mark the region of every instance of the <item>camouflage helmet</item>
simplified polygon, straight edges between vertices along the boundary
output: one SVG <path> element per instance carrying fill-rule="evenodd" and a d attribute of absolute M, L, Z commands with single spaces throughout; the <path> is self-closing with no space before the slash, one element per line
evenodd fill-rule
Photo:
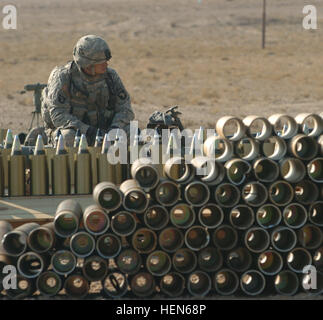
<path fill-rule="evenodd" d="M 105 40 L 98 36 L 92 35 L 86 35 L 78 40 L 78 41 L 74 48 L 73 53 L 73 57 L 76 64 L 81 68 L 85 68 L 91 65 L 102 63 L 112 58 L 111 53 L 108 45 Z"/>

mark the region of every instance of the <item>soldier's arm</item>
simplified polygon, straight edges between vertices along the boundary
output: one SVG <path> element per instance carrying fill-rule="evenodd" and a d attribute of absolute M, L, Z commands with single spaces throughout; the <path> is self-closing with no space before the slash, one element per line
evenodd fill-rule
<path fill-rule="evenodd" d="M 69 90 L 69 78 L 68 71 L 66 68 L 56 67 L 52 72 L 49 78 L 48 82 L 46 102 L 48 110 L 51 120 L 53 124 L 56 128 L 80 130 L 82 134 L 86 134 L 89 126 L 81 121 L 75 116 L 70 113 L 71 110 Z"/>
<path fill-rule="evenodd" d="M 110 74 L 112 77 L 116 94 L 115 113 L 110 127 L 124 128 L 133 120 L 135 116 L 131 106 L 130 96 L 124 86 L 121 80 L 116 71 L 109 69 Z"/>

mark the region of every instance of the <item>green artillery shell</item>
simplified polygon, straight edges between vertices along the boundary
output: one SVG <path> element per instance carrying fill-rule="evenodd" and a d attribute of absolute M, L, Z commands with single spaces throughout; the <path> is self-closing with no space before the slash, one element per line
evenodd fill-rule
<path fill-rule="evenodd" d="M 63 238 L 67 238 L 77 232 L 82 214 L 82 208 L 78 202 L 73 199 L 67 199 L 59 203 L 56 211 L 54 221 L 54 226 L 56 234 Z"/>
<path fill-rule="evenodd" d="M 109 211 L 113 211 L 117 209 L 121 206 L 122 202 L 122 194 L 118 187 L 114 184 L 110 182 L 102 182 L 98 184 L 94 187 L 93 194 L 93 198 L 97 205 Z"/>
<path fill-rule="evenodd" d="M 147 228 L 141 228 L 135 232 L 132 237 L 132 245 L 134 249 L 140 253 L 145 254 L 147 254 L 155 250 L 157 245 L 157 236 L 155 232 L 154 231 Z"/>
<path fill-rule="evenodd" d="M 52 271 L 45 271 L 37 278 L 36 283 L 37 288 L 40 292 L 43 295 L 49 297 L 55 296 L 61 290 L 62 284 L 62 279 L 59 275 Z"/>
<path fill-rule="evenodd" d="M 2 269 L 7 265 L 12 265 L 14 262 L 14 258 L 9 256 L 6 251 L 3 247 L 2 243 L 0 243 L 0 270 L 4 270 Z M 2 241 L 3 236 L 7 233 L 11 231 L 12 231 L 12 227 L 10 223 L 6 221 L 0 221 L 0 238 Z M 0 288 L 1 292 L 3 289 L 3 285 L 2 278 L 3 280 L 3 275 L 0 275 Z"/>
<path fill-rule="evenodd" d="M 70 174 L 69 167 L 68 163 L 69 159 L 67 154 L 63 154 L 59 155 L 55 155 L 52 159 L 52 193 L 55 195 L 65 195 L 70 194 Z"/>
<path fill-rule="evenodd" d="M 99 154 L 97 160 L 98 178 L 98 182 L 102 182 L 105 181 L 115 183 L 115 172 L 113 167 L 109 162 L 107 159 L 107 154 Z"/>
<path fill-rule="evenodd" d="M 26 297 L 32 296 L 32 294 L 36 291 L 35 280 L 36 279 L 30 279 L 25 277 L 21 275 L 15 275 L 12 281 L 16 281 L 18 287 L 14 288 L 10 287 L 10 288 L 5 290 L 7 296 L 11 299 L 22 299 Z"/>
<path fill-rule="evenodd" d="M 83 217 L 83 223 L 84 227 L 87 231 L 88 232 L 93 235 L 100 235 L 106 232 L 107 229 L 109 228 L 110 222 L 109 218 L 106 212 L 98 206 L 94 204 L 87 207 L 84 212 Z"/>
<path fill-rule="evenodd" d="M 121 164 L 122 170 L 122 181 L 124 181 L 130 177 L 131 177 L 130 172 L 130 165 L 128 164 Z"/>
<path fill-rule="evenodd" d="M 115 164 L 110 164 L 112 167 L 115 173 L 115 182 L 113 182 L 117 185 L 120 185 L 124 180 L 124 165 L 123 165 L 119 162 Z M 119 154 L 119 150 L 117 150 L 116 155 L 118 158 Z"/>
<path fill-rule="evenodd" d="M 172 272 L 165 275 L 164 275 L 160 281 L 160 288 L 163 293 L 172 298 L 178 297 L 181 296 L 185 288 L 185 278 L 180 273 L 176 272 Z"/>
<path fill-rule="evenodd" d="M 170 257 L 167 253 L 163 251 L 158 250 L 153 252 L 147 257 L 146 263 L 146 267 L 147 269 L 152 275 L 157 276 L 163 276 L 167 274 L 170 270 L 172 266 L 171 258 Z"/>
<path fill-rule="evenodd" d="M 3 170 L 4 188 L 8 188 L 9 181 L 8 180 L 9 171 L 8 162 L 8 157 L 9 157 L 11 153 L 11 149 L 3 149 L 2 151 L 1 149 L 2 160 Z"/>
<path fill-rule="evenodd" d="M 142 273 L 137 273 L 132 279 L 130 283 L 130 286 L 132 291 L 134 295 L 141 298 L 148 297 L 154 293 L 156 288 L 155 281 L 154 277 L 150 274 L 146 272 L 140 272 Z"/>
<path fill-rule="evenodd" d="M 35 229 L 30 232 L 27 239 L 27 243 L 30 249 L 35 252 L 38 253 L 43 253 L 47 252 L 51 249 L 52 249 L 55 243 L 55 233 L 54 224 L 55 223 L 51 222 L 50 223 L 44 224 Z"/>
<path fill-rule="evenodd" d="M 25 169 L 26 165 L 25 156 L 21 155 L 13 155 L 15 156 L 11 156 L 9 162 L 8 160 L 9 174 L 9 196 L 24 196 L 26 188 L 25 187 Z"/>
<path fill-rule="evenodd" d="M 48 187 L 48 168 L 47 164 L 46 157 L 45 155 L 35 155 L 30 157 L 31 163 L 31 194 L 34 195 L 47 195 L 49 190 Z"/>
<path fill-rule="evenodd" d="M 71 251 L 67 250 L 59 250 L 54 253 L 51 258 L 51 264 L 53 268 L 53 271 L 60 275 L 67 275 L 74 271 L 75 268 L 77 263 L 77 259 L 76 258 Z"/>
<path fill-rule="evenodd" d="M 221 270 L 217 272 L 214 276 L 214 286 L 216 290 L 217 293 L 227 296 L 232 294 L 238 289 L 239 285 L 239 279 L 236 273 L 236 272 L 233 271 L 229 269 L 221 269 Z"/>
<path fill-rule="evenodd" d="M 6 233 L 2 238 L 2 243 L 4 251 L 8 253 L 8 254 L 12 256 L 17 257 L 24 253 L 26 251 L 27 247 L 27 238 L 31 231 L 39 227 L 39 224 L 31 222 L 32 223 L 26 223 L 20 226 L 13 230 Z"/>
<path fill-rule="evenodd" d="M 101 147 L 89 147 L 88 149 L 91 156 L 91 163 L 92 181 L 92 185 L 95 186 L 98 182 L 98 174 L 97 161 L 97 157 L 100 155 L 101 151 Z"/>
<path fill-rule="evenodd" d="M 289 270 L 283 270 L 278 274 L 276 275 L 274 283 L 275 285 L 275 290 L 276 290 L 278 294 L 291 296 L 295 294 L 299 289 L 299 279 L 296 273 Z"/>
<path fill-rule="evenodd" d="M 266 284 L 266 280 L 263 274 L 257 270 L 247 270 L 244 274 L 241 275 L 240 282 L 240 286 L 243 292 L 247 294 L 248 295 L 255 296 L 261 293 L 265 288 Z"/>
<path fill-rule="evenodd" d="M 4 220 L 3 220 L 1 221 L 0 222 L 0 238 L 2 241 L 3 236 L 7 233 L 11 231 L 12 231 L 12 227 L 10 223 Z M 0 243 L 0 252 L 4 251 L 2 250 L 2 246 Z"/>
<path fill-rule="evenodd" d="M 236 272 L 243 272 L 247 271 L 250 267 L 252 263 L 252 256 L 250 252 L 247 248 L 243 247 L 237 247 L 239 248 L 235 248 L 227 254 L 226 261 L 227 266 L 232 270 Z"/>
<path fill-rule="evenodd" d="M 127 162 L 126 164 L 122 164 L 122 171 L 123 181 L 131 178 L 131 172 L 130 174 L 131 167 L 130 160 L 129 162 L 130 156 L 130 146 L 128 146 L 127 149 Z"/>
<path fill-rule="evenodd" d="M 172 260 L 173 266 L 176 271 L 180 273 L 188 273 L 186 274 L 193 272 L 197 265 L 197 257 L 194 251 L 191 250 L 187 248 L 181 248 L 174 253 Z"/>
<path fill-rule="evenodd" d="M 78 194 L 88 194 L 92 193 L 91 162 L 91 157 L 90 153 L 80 153 L 76 155 L 75 170 L 75 193 Z"/>
<path fill-rule="evenodd" d="M 65 280 L 64 284 L 64 288 L 66 292 L 66 294 L 72 298 L 79 299 L 85 298 L 89 292 L 90 286 L 88 282 L 82 275 L 78 274 L 73 274 L 68 276 Z"/>
<path fill-rule="evenodd" d="M 83 274 L 88 281 L 99 281 L 104 280 L 106 276 L 108 271 L 108 265 L 106 260 L 98 256 L 92 256 L 85 259 L 82 270 Z"/>
<path fill-rule="evenodd" d="M 188 276 L 187 283 L 187 288 L 189 293 L 193 296 L 202 297 L 207 295 L 211 289 L 212 285 L 212 281 L 210 277 L 206 272 L 198 270 L 196 270 Z"/>
<path fill-rule="evenodd" d="M 153 164 L 151 159 L 147 158 L 139 158 L 132 164 L 131 168 L 131 172 L 132 178 L 136 180 L 141 187 L 142 188 L 147 191 L 155 188 L 157 185 L 159 181 L 159 176 L 158 171 L 156 165 Z"/>
<path fill-rule="evenodd" d="M 136 180 L 132 179 L 131 179 L 124 181 L 120 186 L 120 190 L 123 194 L 124 195 L 123 200 L 123 204 L 125 209 L 136 213 L 142 213 L 147 209 L 149 202 L 149 201 L 146 194 L 140 187 Z"/>
<path fill-rule="evenodd" d="M 158 170 L 160 177 L 166 176 L 164 175 L 164 171 L 163 154 L 163 144 L 160 143 L 159 146 L 159 153 L 158 151 L 159 157 L 159 163 L 157 165 Z"/>
<path fill-rule="evenodd" d="M 42 272 L 46 270 L 49 264 L 49 260 L 47 255 L 43 255 L 30 251 L 28 252 L 23 253 L 25 254 L 20 255 L 17 261 L 17 266 L 18 272 L 22 275 L 27 278 L 37 278 Z"/>
<path fill-rule="evenodd" d="M 49 191 L 52 190 L 53 186 L 53 182 L 52 180 L 53 174 L 52 169 L 53 171 L 52 164 L 52 160 L 55 155 L 56 151 L 55 148 L 45 148 L 45 153 L 47 161 L 48 173 L 48 185 Z"/>
<path fill-rule="evenodd" d="M 112 165 L 114 169 L 115 173 L 115 184 L 120 185 L 123 181 L 123 169 L 122 164 L 118 163 L 114 165 Z"/>
<path fill-rule="evenodd" d="M 70 181 L 71 191 L 75 190 L 75 159 L 78 149 L 77 147 L 69 147 L 71 148 L 66 148 L 66 149 L 68 153 L 68 161 L 70 176 Z"/>
<path fill-rule="evenodd" d="M 105 294 L 109 297 L 112 298 L 119 298 L 126 294 L 128 290 L 128 283 L 126 275 L 123 274 L 119 272 L 112 272 L 107 275 L 107 276 L 102 282 L 103 289 Z"/>

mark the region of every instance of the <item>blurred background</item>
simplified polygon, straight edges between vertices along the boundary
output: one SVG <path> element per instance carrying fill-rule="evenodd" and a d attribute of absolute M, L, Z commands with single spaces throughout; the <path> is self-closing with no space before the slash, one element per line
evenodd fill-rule
<path fill-rule="evenodd" d="M 108 42 L 112 52 L 111 67 L 117 70 L 132 98 L 133 107 L 141 127 L 145 127 L 149 116 L 155 110 L 163 110 L 172 105 L 179 105 L 185 127 L 196 128 L 202 125 L 208 128 L 214 128 L 216 120 L 222 115 L 234 115 L 242 117 L 250 114 L 267 115 L 279 112 L 295 115 L 301 112 L 322 112 L 323 98 L 323 39 L 322 35 L 323 19 L 323 2 L 316 0 L 267 0 L 267 34 L 266 49 L 261 49 L 262 31 L 262 1 L 258 0 L 83 0 L 35 0 L 21 1 L 11 0 L 10 4 L 17 6 L 17 30 L 5 30 L 0 27 L 0 128 L 11 128 L 15 132 L 27 129 L 34 109 L 32 93 L 20 94 L 26 83 L 46 83 L 52 69 L 57 65 L 63 65 L 72 58 L 72 51 L 77 39 L 87 34 L 101 35 Z M 318 30 L 303 30 L 303 7 L 309 4 L 317 6 Z M 8 4 L 7 0 L 0 0 L 0 8 Z M 0 10 L 0 21 L 5 16 Z"/>

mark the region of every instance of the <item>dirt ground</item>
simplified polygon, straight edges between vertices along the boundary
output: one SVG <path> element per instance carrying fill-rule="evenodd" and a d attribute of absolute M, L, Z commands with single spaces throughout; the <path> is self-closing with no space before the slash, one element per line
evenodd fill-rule
<path fill-rule="evenodd" d="M 295 115 L 303 111 L 322 112 L 323 96 L 323 75 L 322 71 L 323 59 L 323 2 L 316 0 L 309 1 L 301 0 L 268 1 L 267 48 L 261 50 L 261 31 L 262 1 L 256 0 L 100 0 L 31 0 L 25 1 L 11 0 L 10 4 L 16 5 L 18 13 L 18 30 L 4 30 L 0 23 L 0 128 L 11 128 L 15 131 L 27 130 L 33 109 L 31 93 L 19 94 L 26 83 L 46 82 L 52 69 L 70 60 L 73 46 L 80 37 L 86 34 L 98 34 L 105 38 L 111 47 L 113 57 L 109 65 L 117 70 L 130 94 L 137 119 L 143 128 L 153 110 L 165 110 L 166 106 L 179 105 L 183 114 L 182 119 L 186 127 L 195 128 L 201 125 L 212 129 L 220 116 L 233 114 L 242 117 L 251 114 L 266 115 L 281 112 Z M 302 11 L 305 4 L 316 5 L 318 16 L 318 30 L 307 31 L 302 28 L 303 15 Z M 0 0 L 0 9 L 9 4 L 7 0 Z M 5 15 L 0 11 L 0 22 Z"/>

